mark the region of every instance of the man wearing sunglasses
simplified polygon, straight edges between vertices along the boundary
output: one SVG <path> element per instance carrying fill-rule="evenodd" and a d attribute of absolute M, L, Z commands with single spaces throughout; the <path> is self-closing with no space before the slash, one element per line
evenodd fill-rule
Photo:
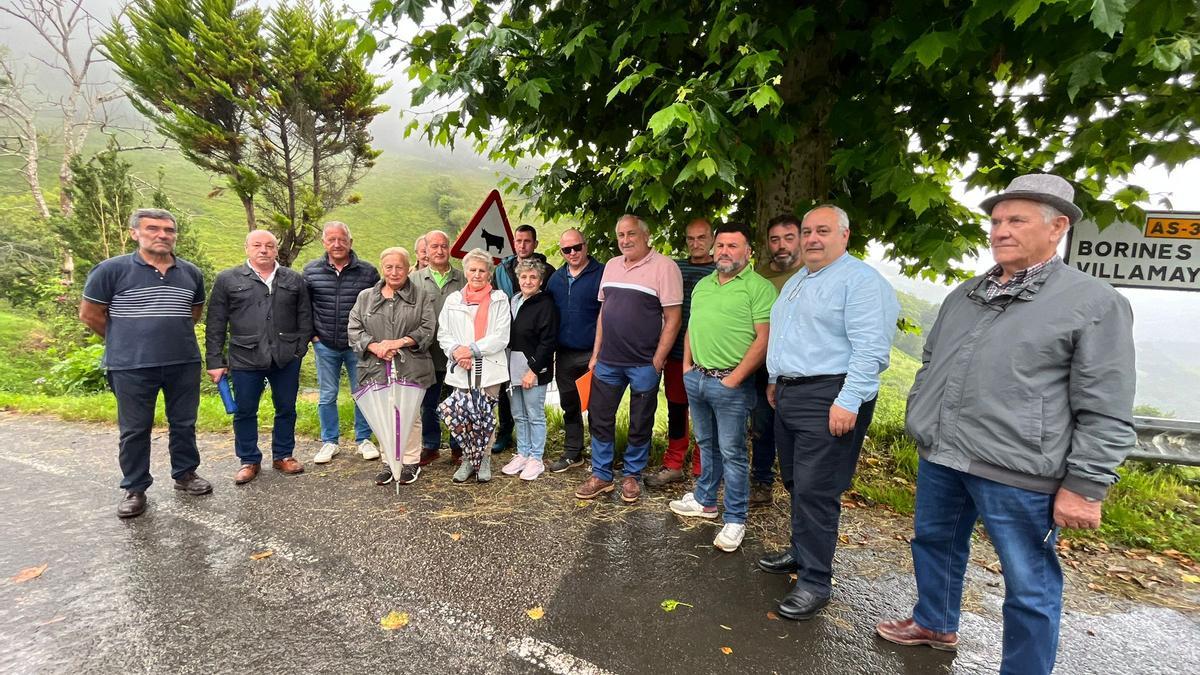
<path fill-rule="evenodd" d="M 559 473 L 571 468 L 581 466 L 584 443 L 581 404 L 575 381 L 587 372 L 595 340 L 596 325 L 601 305 L 597 297 L 604 266 L 589 255 L 587 245 L 581 233 L 573 228 L 565 231 L 558 241 L 565 264 L 550 276 L 547 289 L 556 304 L 560 319 L 555 374 L 564 420 L 565 437 L 563 454 L 548 467 L 551 472 Z"/>
<path fill-rule="evenodd" d="M 990 244 L 996 265 L 986 274 L 959 285 L 944 301 L 923 348 L 923 359 L 908 398 L 906 426 L 919 451 L 914 534 L 911 544 L 918 597 L 911 617 L 877 624 L 878 635 L 900 645 L 927 645 L 947 652 L 956 648 L 963 580 L 976 519 L 981 518 L 1002 564 L 1005 589 L 1001 673 L 1050 674 L 1056 660 L 1063 581 L 1055 544 L 1058 527 L 1094 529 L 1101 523 L 1101 502 L 1117 476 L 1115 470 L 1136 443 L 1132 414 L 1136 378 L 1131 304 L 1107 284 L 1064 263 L 1056 252 L 1060 240 L 1083 213 L 1073 202 L 1074 189 L 1066 180 L 1046 173 L 1017 176 L 1003 193 L 986 199 L 981 206 L 991 217 Z"/>

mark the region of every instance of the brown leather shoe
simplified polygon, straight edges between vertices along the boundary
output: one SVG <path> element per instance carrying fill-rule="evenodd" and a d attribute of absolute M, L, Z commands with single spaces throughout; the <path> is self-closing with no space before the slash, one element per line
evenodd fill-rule
<path fill-rule="evenodd" d="M 622 479 L 620 487 L 621 498 L 623 502 L 629 504 L 637 502 L 641 496 L 642 490 L 640 482 L 636 477 L 631 476 L 627 476 Z"/>
<path fill-rule="evenodd" d="M 290 456 L 280 460 L 275 460 L 271 463 L 274 469 L 286 474 L 299 474 L 304 472 L 304 465 Z"/>
<path fill-rule="evenodd" d="M 253 480 L 258 476 L 260 468 L 260 464 L 254 463 L 256 464 L 243 464 L 235 475 L 235 484 L 241 485 L 249 482 Z"/>
<path fill-rule="evenodd" d="M 424 467 L 435 461 L 440 457 L 440 453 L 438 449 L 423 448 L 420 455 L 419 464 L 420 467 Z"/>
<path fill-rule="evenodd" d="M 879 636 L 893 643 L 907 646 L 926 645 L 938 650 L 949 651 L 955 651 L 958 643 L 957 633 L 940 633 L 925 628 L 916 623 L 914 619 L 910 618 L 903 620 L 879 622 L 876 627 Z"/>
<path fill-rule="evenodd" d="M 613 482 L 600 479 L 593 474 L 574 492 L 577 498 L 586 500 L 595 498 L 606 493 L 612 492 L 614 488 Z"/>

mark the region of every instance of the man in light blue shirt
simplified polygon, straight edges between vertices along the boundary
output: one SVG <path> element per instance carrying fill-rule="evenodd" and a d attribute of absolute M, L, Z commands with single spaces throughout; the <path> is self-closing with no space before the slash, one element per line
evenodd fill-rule
<path fill-rule="evenodd" d="M 779 615 L 798 620 L 812 618 L 829 600 L 842 493 L 849 488 L 865 435 L 872 418 L 882 372 L 887 368 L 899 307 L 895 292 L 881 274 L 862 261 L 848 254 L 849 222 L 847 214 L 837 206 L 822 205 L 804 214 L 800 235 L 804 267 L 785 283 L 772 310 L 767 365 L 769 376 L 767 399 L 775 409 L 775 431 L 781 474 L 792 503 L 791 549 L 762 557 L 758 565 L 766 572 L 798 575 L 795 587 L 779 605 Z"/>

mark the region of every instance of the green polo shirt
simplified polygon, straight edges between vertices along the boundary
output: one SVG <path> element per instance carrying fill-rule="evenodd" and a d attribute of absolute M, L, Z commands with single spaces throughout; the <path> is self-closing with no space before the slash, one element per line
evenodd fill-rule
<path fill-rule="evenodd" d="M 687 329 L 693 363 L 711 369 L 733 368 L 739 364 L 756 337 L 755 324 L 768 323 L 777 292 L 773 284 L 748 265 L 736 276 L 722 285 L 715 271 L 699 281 L 693 290 L 691 313 Z"/>

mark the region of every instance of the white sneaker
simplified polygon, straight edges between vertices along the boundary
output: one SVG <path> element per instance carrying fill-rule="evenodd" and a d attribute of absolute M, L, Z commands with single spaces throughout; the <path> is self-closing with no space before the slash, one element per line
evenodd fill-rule
<path fill-rule="evenodd" d="M 380 458 L 380 453 L 376 446 L 368 439 L 359 442 L 358 449 L 363 460 L 372 460 Z"/>
<path fill-rule="evenodd" d="M 720 550 L 727 552 L 733 552 L 737 550 L 742 542 L 745 532 L 745 524 L 738 524 L 726 523 L 713 541 L 713 545 Z"/>
<path fill-rule="evenodd" d="M 325 464 L 330 462 L 340 451 L 338 444 L 327 442 L 322 445 L 320 449 L 313 458 L 314 463 L 319 464 Z"/>
<path fill-rule="evenodd" d="M 696 500 L 693 492 L 687 492 L 681 499 L 669 501 L 669 507 L 671 511 L 681 516 L 698 517 L 712 519 L 716 518 L 718 514 L 716 509 L 707 512 L 702 505 Z"/>

